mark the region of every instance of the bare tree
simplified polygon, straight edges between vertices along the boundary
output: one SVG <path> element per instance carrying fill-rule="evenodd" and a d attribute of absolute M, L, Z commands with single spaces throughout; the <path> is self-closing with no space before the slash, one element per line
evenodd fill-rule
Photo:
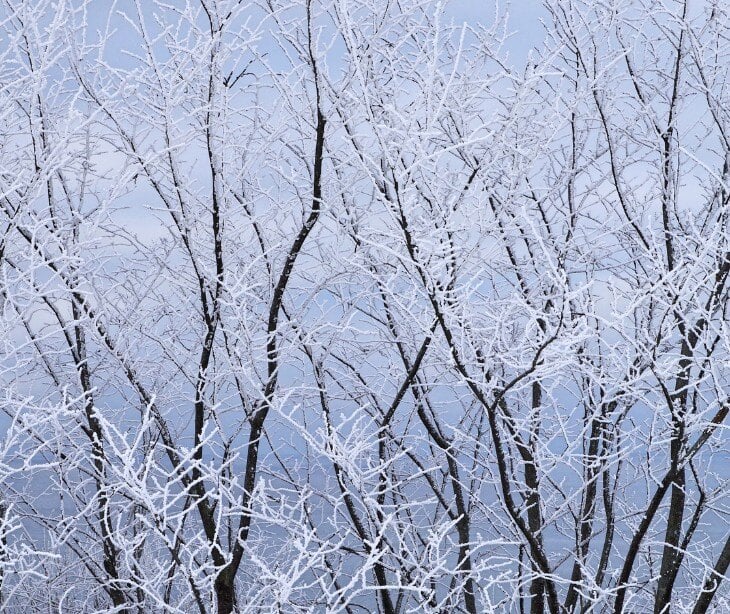
<path fill-rule="evenodd" d="M 481 20 L 461 23 L 458 3 L 411 0 L 218 0 L 86 2 L 2 0 L 0 75 L 0 243 L 4 436 L 0 449 L 0 601 L 8 612 L 469 612 L 720 612 L 730 607 L 726 416 L 730 412 L 728 302 L 730 279 L 728 82 L 730 15 L 720 2 L 546 0 L 539 9 L 541 41 L 523 59 L 511 59 L 525 24 L 487 6 Z"/>

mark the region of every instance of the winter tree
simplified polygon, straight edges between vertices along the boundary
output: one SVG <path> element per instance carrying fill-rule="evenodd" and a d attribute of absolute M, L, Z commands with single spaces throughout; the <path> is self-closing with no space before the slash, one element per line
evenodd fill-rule
<path fill-rule="evenodd" d="M 717 0 L 530 0 L 514 18 L 507 4 L 433 0 L 2 0 L 0 51 L 0 383 L 0 610 L 19 612 L 332 612 L 699 613 L 729 610 L 730 529 L 727 415 L 730 410 L 730 8 Z"/>

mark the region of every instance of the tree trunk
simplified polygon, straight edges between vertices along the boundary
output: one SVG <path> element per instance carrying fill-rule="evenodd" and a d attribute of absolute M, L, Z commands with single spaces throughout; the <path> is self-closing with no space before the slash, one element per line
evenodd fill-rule
<path fill-rule="evenodd" d="M 233 614 L 235 606 L 235 591 L 233 579 L 229 571 L 225 569 L 220 573 L 216 579 L 214 587 L 217 605 L 217 614 Z"/>

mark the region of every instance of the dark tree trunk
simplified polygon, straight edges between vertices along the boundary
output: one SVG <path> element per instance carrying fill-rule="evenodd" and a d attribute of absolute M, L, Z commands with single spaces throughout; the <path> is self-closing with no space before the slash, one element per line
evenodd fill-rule
<path fill-rule="evenodd" d="M 224 569 L 216 579 L 214 587 L 217 605 L 217 614 L 233 614 L 235 606 L 235 594 L 233 578 L 228 570 Z"/>

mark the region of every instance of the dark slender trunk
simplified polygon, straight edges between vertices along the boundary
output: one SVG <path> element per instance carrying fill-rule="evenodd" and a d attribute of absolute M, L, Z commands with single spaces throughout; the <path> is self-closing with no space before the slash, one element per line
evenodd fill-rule
<path fill-rule="evenodd" d="M 680 560 L 679 544 L 684 514 L 686 496 L 685 489 L 686 477 L 684 468 L 677 471 L 677 477 L 672 486 L 665 538 L 665 544 L 662 557 L 654 610 L 654 614 L 668 614 L 670 610 L 673 581 L 677 575 Z M 681 450 L 681 446 L 672 441 L 672 457 L 677 459 Z"/>
<path fill-rule="evenodd" d="M 472 563 L 470 553 L 470 520 L 459 475 L 457 463 L 450 450 L 446 450 L 450 476 L 455 497 L 457 510 L 459 516 L 456 527 L 459 538 L 459 562 L 457 568 L 460 574 L 464 579 L 464 603 L 466 611 L 470 614 L 477 614 L 478 610 L 472 573 Z"/>
<path fill-rule="evenodd" d="M 538 423 L 534 423 L 530 433 L 529 452 L 525 451 L 522 455 L 527 457 L 524 467 L 525 484 L 527 489 L 527 508 L 528 526 L 538 542 L 542 546 L 542 522 L 539 488 L 539 479 L 537 470 L 534 460 L 534 450 L 538 433 Z M 530 610 L 531 614 L 542 614 L 545 610 L 545 583 L 533 558 L 532 568 L 533 576 L 530 587 L 531 606 Z M 533 420 L 541 405 L 542 391 L 539 382 L 533 382 L 531 387 Z"/>
<path fill-rule="evenodd" d="M 583 563 L 588 552 L 595 513 L 598 484 L 598 474 L 600 467 L 598 455 L 601 432 L 602 416 L 592 418 L 587 459 L 586 475 L 587 489 L 582 503 L 578 526 L 576 550 L 577 556 L 572 569 L 570 586 L 568 590 L 564 607 L 568 612 L 572 612 L 577 604 L 579 593 L 578 587 L 581 585 L 583 577 Z"/>
<path fill-rule="evenodd" d="M 217 577 L 214 584 L 214 588 L 217 605 L 217 614 L 233 614 L 235 606 L 235 589 L 232 575 L 228 569 L 224 569 Z"/>
<path fill-rule="evenodd" d="M 676 476 L 672 484 L 665 536 L 654 610 L 654 614 L 669 614 L 673 581 L 677 574 L 677 568 L 681 561 L 679 550 L 686 500 L 686 470 L 678 465 L 684 452 L 685 441 L 685 418 L 687 411 L 688 390 L 694 351 L 698 338 L 694 329 L 687 333 L 683 322 L 679 328 L 685 338 L 681 347 L 680 372 L 675 383 L 675 393 L 668 400 L 672 414 L 672 434 L 670 444 L 670 462 Z"/>
<path fill-rule="evenodd" d="M 639 549 L 644 538 L 657 513 L 663 499 L 676 477 L 676 467 L 672 465 L 656 489 L 631 541 L 625 556 L 625 560 L 616 584 L 618 588 L 614 604 L 614 614 L 623 614 L 627 589 L 634 563 L 639 553 Z M 708 425 L 694 443 L 687 450 L 684 461 L 685 463 L 690 462 L 722 423 L 730 412 L 730 401 L 726 401 L 720 408 Z"/>
<path fill-rule="evenodd" d="M 692 614 L 704 614 L 707 612 L 712 600 L 720 585 L 730 565 L 730 536 L 726 541 L 723 549 L 714 568 L 705 582 Z"/>
<path fill-rule="evenodd" d="M 95 410 L 90 371 L 87 357 L 85 336 L 82 327 L 76 323 L 75 328 L 75 349 L 74 356 L 84 396 L 84 409 L 87 420 L 86 432 L 91 442 L 92 456 L 98 500 L 96 513 L 101 536 L 103 556 L 103 567 L 108 577 L 108 584 L 106 590 L 115 608 L 123 614 L 128 614 L 126 597 L 119 585 L 119 574 L 117 566 L 118 551 L 111 534 L 109 511 L 109 499 L 106 484 L 106 462 L 103 444 L 103 431 Z M 76 322 L 80 321 L 79 294 L 74 292 L 74 301 L 72 305 L 72 313 Z"/>
<path fill-rule="evenodd" d="M 539 501 L 537 472 L 534 463 L 530 462 L 525 464 L 525 482 L 528 490 L 527 499 L 527 509 L 528 525 L 533 535 L 541 542 L 539 537 L 542 526 L 542 521 Z M 536 564 L 533 559 L 532 567 L 533 577 L 530 586 L 530 593 L 531 605 L 530 610 L 531 614 L 543 614 L 545 611 L 545 583 Z"/>

